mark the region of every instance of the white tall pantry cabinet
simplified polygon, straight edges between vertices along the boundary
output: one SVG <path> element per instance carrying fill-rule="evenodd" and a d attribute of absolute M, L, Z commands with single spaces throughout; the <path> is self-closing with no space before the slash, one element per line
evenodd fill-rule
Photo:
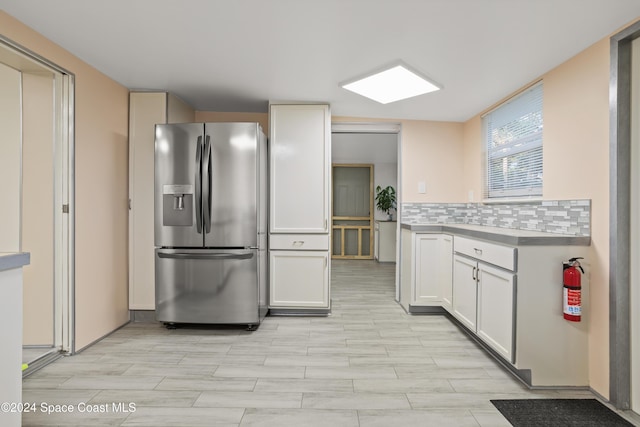
<path fill-rule="evenodd" d="M 195 121 L 195 110 L 176 97 L 166 92 L 131 92 L 129 102 L 129 263 L 129 310 L 155 310 L 154 235 L 154 158 L 155 124 L 190 122 Z"/>
<path fill-rule="evenodd" d="M 330 185 L 331 169 L 330 146 L 330 115 L 329 106 L 325 104 L 281 104 L 271 103 L 270 108 L 270 218 L 269 222 L 270 248 L 270 307 L 272 312 L 285 311 L 293 312 L 299 311 L 330 312 L 329 280 L 330 276 L 329 232 L 330 222 Z"/>

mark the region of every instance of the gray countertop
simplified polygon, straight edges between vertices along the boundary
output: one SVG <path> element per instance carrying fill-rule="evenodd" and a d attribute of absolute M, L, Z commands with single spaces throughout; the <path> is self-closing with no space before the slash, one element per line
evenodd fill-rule
<path fill-rule="evenodd" d="M 486 226 L 459 224 L 414 224 L 402 223 L 401 227 L 417 233 L 446 233 L 476 238 L 503 244 L 517 246 L 563 246 L 567 245 L 576 246 L 589 246 L 591 242 L 590 236 L 579 236 L 524 230 L 502 228 Z"/>
<path fill-rule="evenodd" d="M 8 270 L 18 268 L 30 264 L 30 253 L 0 253 L 0 271 Z"/>

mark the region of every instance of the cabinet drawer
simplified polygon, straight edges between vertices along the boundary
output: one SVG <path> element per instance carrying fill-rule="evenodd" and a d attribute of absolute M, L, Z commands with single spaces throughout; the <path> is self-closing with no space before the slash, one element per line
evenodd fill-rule
<path fill-rule="evenodd" d="M 273 250 L 329 250 L 329 235 L 321 234 L 301 234 L 297 235 L 281 234 L 272 234 L 270 237 L 270 243 L 269 248 Z"/>
<path fill-rule="evenodd" d="M 482 261 L 491 264 L 516 272 L 516 256 L 517 252 L 516 248 L 495 244 L 463 237 L 454 236 L 454 251 Z"/>

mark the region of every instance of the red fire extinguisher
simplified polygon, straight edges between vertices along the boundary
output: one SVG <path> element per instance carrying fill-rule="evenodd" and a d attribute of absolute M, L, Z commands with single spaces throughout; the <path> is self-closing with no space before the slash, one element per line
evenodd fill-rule
<path fill-rule="evenodd" d="M 582 257 L 570 258 L 568 262 L 563 262 L 563 309 L 564 319 L 575 322 L 581 322 L 581 272 L 584 273 L 583 269 L 578 261 Z"/>

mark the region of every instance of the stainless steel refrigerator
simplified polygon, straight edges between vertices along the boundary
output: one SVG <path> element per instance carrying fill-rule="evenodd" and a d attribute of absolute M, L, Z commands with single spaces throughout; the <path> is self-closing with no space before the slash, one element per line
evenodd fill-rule
<path fill-rule="evenodd" d="M 176 323 L 218 324 L 246 324 L 251 328 L 257 326 L 267 313 L 267 157 L 266 138 L 258 123 L 189 123 L 155 125 L 155 285 L 156 319 L 170 326 Z"/>

